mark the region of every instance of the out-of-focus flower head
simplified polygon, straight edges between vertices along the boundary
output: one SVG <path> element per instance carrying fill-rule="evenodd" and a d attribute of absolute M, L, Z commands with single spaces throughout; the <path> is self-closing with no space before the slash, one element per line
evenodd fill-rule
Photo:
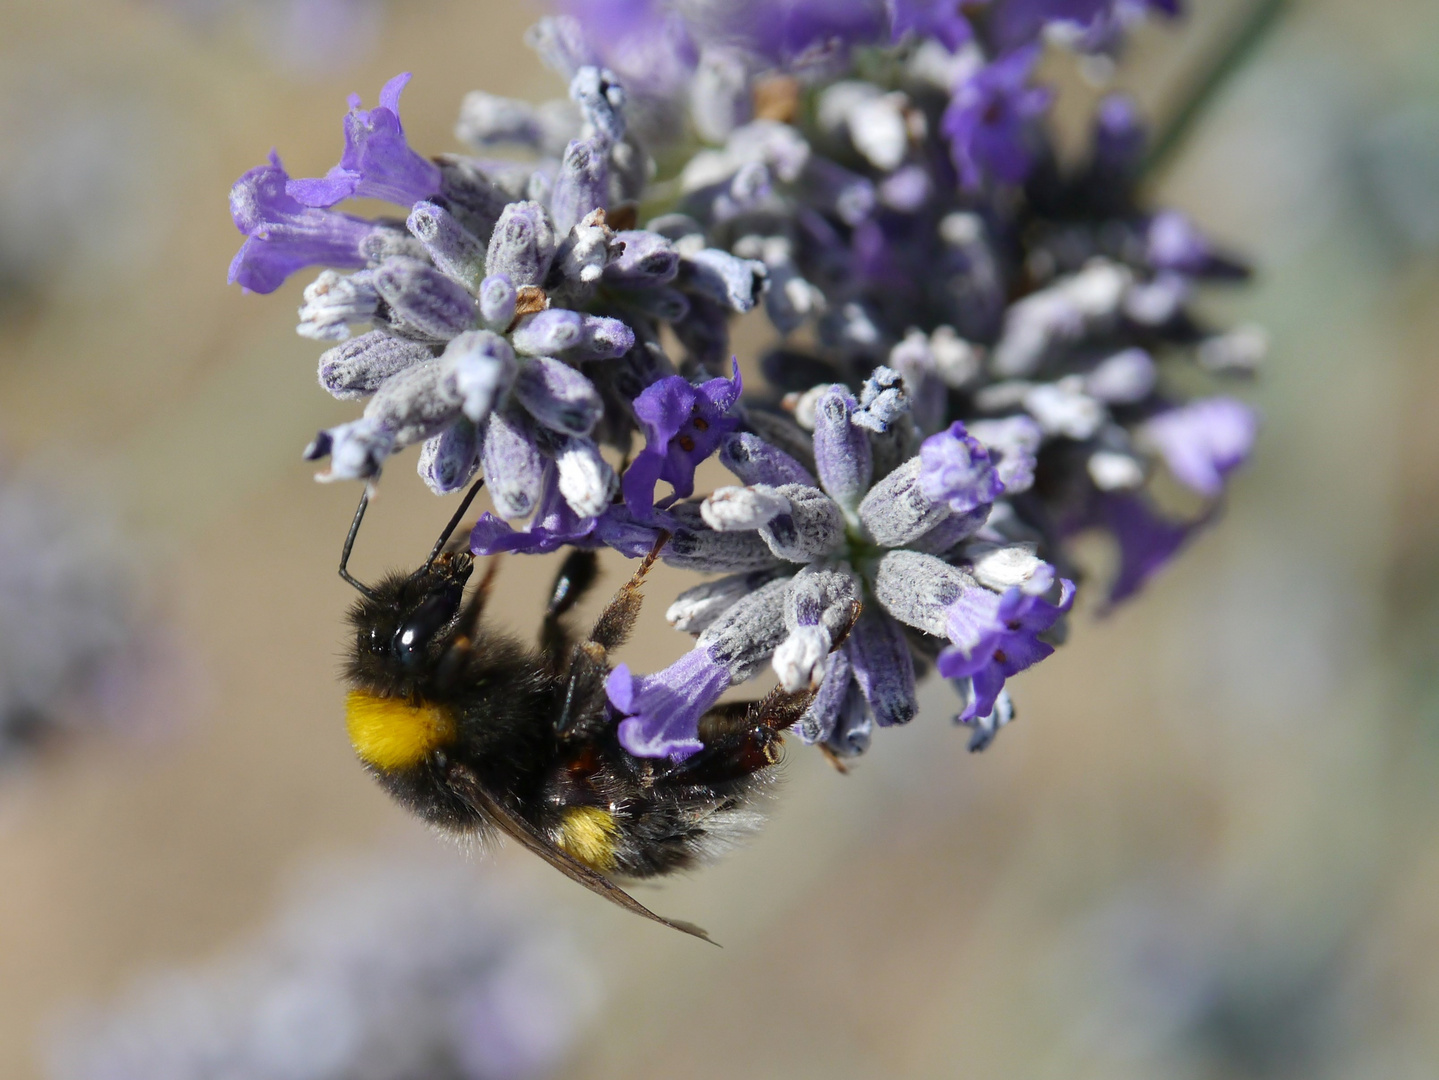
<path fill-rule="evenodd" d="M 80 1011 L 58 1026 L 50 1055 L 56 1080 L 205 1080 L 219 1076 L 246 1078 L 304 1077 L 308 1080 L 409 1080 L 420 1076 L 475 1080 L 534 1080 L 554 1073 L 597 1004 L 597 984 L 592 970 L 553 921 L 460 866 L 431 864 L 395 855 L 316 870 L 265 929 L 210 963 L 153 974 L 112 1005 Z"/>

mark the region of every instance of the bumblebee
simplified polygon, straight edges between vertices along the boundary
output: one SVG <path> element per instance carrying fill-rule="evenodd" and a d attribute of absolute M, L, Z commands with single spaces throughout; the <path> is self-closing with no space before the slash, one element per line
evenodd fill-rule
<path fill-rule="evenodd" d="M 413 573 L 391 573 L 372 588 L 351 576 L 346 567 L 369 497 L 362 497 L 343 550 L 339 574 L 362 594 L 348 614 L 354 637 L 345 670 L 349 685 L 346 727 L 361 762 L 400 803 L 443 830 L 472 835 L 504 833 L 582 885 L 631 912 L 708 940 L 703 929 L 655 915 L 610 878 L 653 878 L 691 867 L 735 843 L 762 824 L 753 802 L 779 760 L 782 732 L 799 719 L 814 695 L 777 690 L 761 701 L 719 705 L 703 717 L 698 728 L 703 748 L 681 762 L 635 757 L 620 745 L 605 693 L 609 653 L 629 637 L 641 608 L 641 585 L 668 537 L 663 534 L 633 576 L 612 598 L 586 636 L 578 637 L 567 618 L 598 578 L 595 553 L 576 549 L 563 561 L 534 648 L 483 623 L 482 616 L 498 563 L 493 559 L 480 584 L 465 596 L 475 559 L 466 551 L 444 549 L 483 481 L 472 487 L 425 562 Z"/>

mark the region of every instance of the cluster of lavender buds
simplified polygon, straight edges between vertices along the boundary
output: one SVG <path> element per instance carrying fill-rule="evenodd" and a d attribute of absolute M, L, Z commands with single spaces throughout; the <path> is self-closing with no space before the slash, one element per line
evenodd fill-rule
<path fill-rule="evenodd" d="M 681 594 L 667 617 L 697 640 L 690 654 L 658 674 L 616 669 L 607 686 L 623 745 L 635 755 L 681 757 L 698 749 L 697 720 L 727 688 L 772 668 L 784 688 L 817 692 L 797 732 L 840 758 L 864 751 L 876 726 L 903 724 L 916 714 L 915 681 L 932 668 L 953 683 L 976 750 L 1014 715 L 1005 682 L 1054 651 L 1077 591 L 1069 540 L 1090 529 L 1110 534 L 1120 555 L 1107 603 L 1132 595 L 1215 511 L 1229 474 L 1248 457 L 1258 418 L 1232 397 L 1184 398 L 1194 375 L 1249 375 L 1264 349 L 1257 330 L 1210 331 L 1188 307 L 1197 285 L 1247 275 L 1181 214 L 1138 203 L 1148 135 L 1131 100 L 1112 94 L 1100 103 L 1084 160 L 1062 163 L 1044 123 L 1053 94 L 1032 77 L 1045 42 L 1092 57 L 1116 54 L 1127 26 L 1152 11 L 1174 15 L 1166 0 L 789 0 L 579 0 L 534 28 L 529 42 L 569 83 L 569 99 L 540 106 L 475 91 L 463 101 L 456 135 L 484 157 L 423 157 L 408 146 L 399 119 L 400 76 L 368 111 L 352 98 L 341 162 L 322 179 L 289 179 L 277 158 L 241 177 L 230 198 L 245 239 L 230 280 L 266 293 L 303 266 L 327 267 L 305 291 L 299 333 L 339 342 L 320 358 L 320 383 L 338 398 L 369 399 L 361 418 L 319 434 L 307 456 L 330 459 L 322 478 L 373 481 L 396 450 L 420 442 L 418 470 L 435 492 L 454 492 L 481 471 L 495 503 L 471 535 L 476 554 L 604 545 L 639 556 L 666 534 L 665 562 L 719 575 Z M 745 388 L 729 345 L 729 318 L 761 307 L 776 333 Z M 1158 508 L 1150 483 L 1163 475 L 1196 494 L 1198 509 L 1180 518 Z M 334 209 L 349 197 L 382 198 L 404 209 L 405 219 L 363 220 Z M 696 497 L 695 467 L 714 454 L 739 482 Z"/>
<path fill-rule="evenodd" d="M 598 1003 L 596 978 L 557 927 L 461 868 L 384 858 L 317 874 L 258 936 L 209 962 L 152 975 L 115 1004 L 78 1011 L 57 1027 L 49 1074 L 57 1080 L 440 1080 L 534 1080 L 553 1073 Z"/>

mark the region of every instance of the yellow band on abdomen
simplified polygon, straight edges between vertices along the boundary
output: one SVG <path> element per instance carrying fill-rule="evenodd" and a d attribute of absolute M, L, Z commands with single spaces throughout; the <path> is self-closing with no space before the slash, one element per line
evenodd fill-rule
<path fill-rule="evenodd" d="M 361 691 L 350 691 L 347 700 L 346 719 L 349 736 L 356 753 L 365 763 L 383 770 L 403 769 L 419 764 L 432 750 L 451 741 L 455 733 L 454 721 L 448 711 L 436 705 L 414 706 L 404 699 L 380 697 Z"/>
<path fill-rule="evenodd" d="M 595 870 L 603 872 L 612 870 L 615 864 L 615 842 L 619 829 L 613 815 L 599 807 L 580 806 L 567 809 L 562 818 L 558 846 L 579 861 Z"/>

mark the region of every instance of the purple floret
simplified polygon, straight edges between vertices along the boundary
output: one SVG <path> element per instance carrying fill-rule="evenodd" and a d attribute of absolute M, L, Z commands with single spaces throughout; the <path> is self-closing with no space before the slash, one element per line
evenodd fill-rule
<path fill-rule="evenodd" d="M 235 184 L 229 197 L 234 224 L 247 237 L 230 265 L 228 280 L 256 293 L 272 293 L 296 270 L 315 265 L 355 269 L 367 264 L 359 246 L 375 227 L 368 222 L 340 213 L 303 206 L 286 192 L 288 177 L 277 154 L 271 152 L 270 163 L 247 171 Z"/>
<path fill-rule="evenodd" d="M 441 191 L 441 168 L 409 148 L 399 117 L 399 97 L 412 75 L 404 72 L 390 80 L 380 92 L 380 106 L 370 110 L 360 109 L 361 97 L 350 95 L 350 110 L 345 119 L 345 148 L 340 162 L 322 178 L 292 180 L 287 186 L 288 193 L 302 204 L 314 207 L 329 207 L 348 198 L 376 198 L 408 207 Z"/>
<path fill-rule="evenodd" d="M 1033 162 L 1030 125 L 1048 109 L 1053 95 L 1050 89 L 1028 85 L 1029 75 L 1040 54 L 1039 46 L 1028 46 L 990 64 L 958 85 L 941 122 L 950 143 L 951 155 L 963 186 L 971 190 L 979 188 L 986 176 L 1007 184 L 1019 184 L 1026 178 Z"/>
<path fill-rule="evenodd" d="M 696 648 L 663 671 L 651 676 L 633 676 L 625 664 L 618 665 L 606 680 L 606 690 L 610 703 L 623 717 L 618 726 L 618 740 L 628 752 L 640 757 L 666 757 L 679 760 L 701 749 L 702 745 L 697 736 L 698 720 L 731 684 L 729 668 L 712 660 L 706 649 Z"/>
<path fill-rule="evenodd" d="M 716 378 L 696 386 L 679 376 L 668 376 L 647 387 L 634 401 L 635 414 L 646 436 L 646 444 L 625 473 L 622 486 L 625 502 L 637 519 L 649 520 L 654 514 L 656 484 L 663 479 L 673 487 L 673 494 L 665 500 L 664 505 L 693 494 L 695 468 L 715 451 L 727 435 L 739 427 L 739 419 L 728 415 L 742 389 L 737 360 L 732 379 Z"/>

